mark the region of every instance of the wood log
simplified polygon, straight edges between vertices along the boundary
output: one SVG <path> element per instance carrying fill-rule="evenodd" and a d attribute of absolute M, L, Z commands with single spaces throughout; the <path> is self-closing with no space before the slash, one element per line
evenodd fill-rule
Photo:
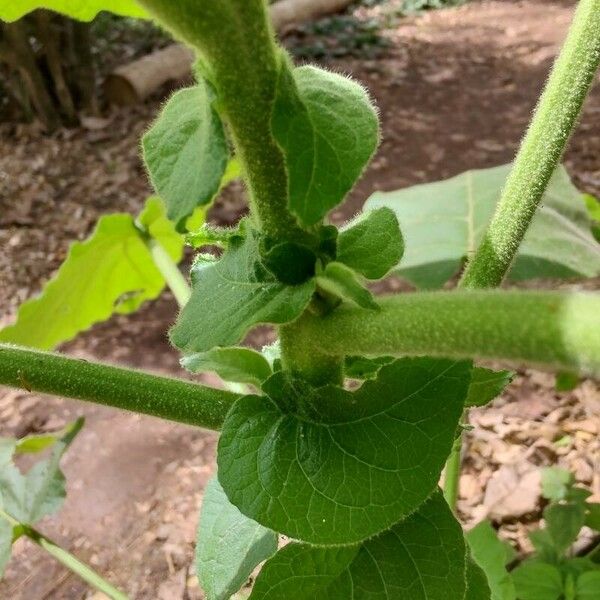
<path fill-rule="evenodd" d="M 106 96 L 110 103 L 121 105 L 132 105 L 146 98 L 163 85 L 170 81 L 175 81 L 183 79 L 189 75 L 194 57 L 193 51 L 180 44 L 174 44 L 154 52 L 142 58 L 117 68 L 107 77 L 104 86 Z"/>
<path fill-rule="evenodd" d="M 105 95 L 109 102 L 118 105 L 131 105 L 144 100 L 166 83 L 181 80 L 189 76 L 194 58 L 193 52 L 181 44 L 174 44 L 116 69 L 107 77 L 104 85 Z M 340 11 L 351 4 L 353 0 L 281 0 L 270 7 L 271 19 L 276 30 L 280 31 L 293 24 Z"/>
<path fill-rule="evenodd" d="M 322 16 L 335 13 L 344 9 L 351 4 L 354 0 L 281 0 L 270 7 L 271 18 L 274 28 L 279 31 L 290 25 L 310 20 Z"/>

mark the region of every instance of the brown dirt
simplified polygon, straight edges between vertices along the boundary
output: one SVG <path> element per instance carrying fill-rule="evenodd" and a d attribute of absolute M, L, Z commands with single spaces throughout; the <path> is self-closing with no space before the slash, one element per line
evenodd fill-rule
<path fill-rule="evenodd" d="M 380 108 L 385 136 L 378 155 L 344 207 L 333 215 L 338 222 L 352 215 L 373 190 L 388 190 L 447 177 L 470 168 L 493 166 L 511 160 L 571 15 L 572 2 L 499 0 L 479 2 L 402 21 L 384 32 L 393 43 L 378 60 L 343 59 L 327 65 L 352 75 L 368 85 Z M 212 471 L 215 434 L 104 408 L 7 389 L 0 396 L 0 434 L 20 434 L 53 429 L 84 413 L 88 423 L 63 463 L 68 481 L 68 498 L 60 514 L 41 523 L 39 528 L 88 562 L 136 599 L 201 598 L 192 566 L 194 533 L 202 489 Z M 32 127 L 3 126 L 0 132 L 0 304 L 3 322 L 9 322 L 18 303 L 35 293 L 61 262 L 71 239 L 86 237 L 101 212 L 138 210 L 149 189 L 137 153 L 139 136 L 158 107 L 155 101 L 131 110 L 114 111 L 106 122 L 91 121 L 86 128 L 43 137 Z M 541 517 L 536 476 L 527 474 L 555 461 L 570 466 L 600 501 L 600 396 L 597 385 L 587 381 L 570 394 L 556 394 L 551 376 L 527 370 L 493 407 L 472 415 L 476 429 L 469 437 L 460 509 L 466 524 L 489 513 L 523 549 L 527 549 L 524 531 Z M 167 293 L 132 317 L 115 317 L 65 346 L 68 353 L 182 375 L 175 352 L 166 344 L 165 332 L 175 316 L 175 304 Z M 19 541 L 5 580 L 0 585 L 0 597 L 21 600 L 100 598 L 27 541 Z M 566 157 L 567 167 L 582 190 L 600 195 L 600 86 L 596 86 Z M 215 221 L 232 222 L 240 212 L 240 193 L 234 189 L 214 212 Z M 503 481 L 519 504 L 508 516 L 502 490 Z"/>

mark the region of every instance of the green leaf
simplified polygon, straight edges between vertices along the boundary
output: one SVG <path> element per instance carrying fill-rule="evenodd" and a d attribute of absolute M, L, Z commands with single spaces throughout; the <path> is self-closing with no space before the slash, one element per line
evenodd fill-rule
<path fill-rule="evenodd" d="M 146 200 L 143 208 L 136 220 L 136 224 L 148 235 L 161 244 L 171 257 L 176 261 L 181 260 L 184 241 L 183 235 L 176 231 L 175 227 L 172 221 L 167 218 L 164 202 L 157 196 L 150 196 Z M 201 208 L 195 212 L 194 217 L 196 219 L 204 218 L 205 214 L 205 209 Z"/>
<path fill-rule="evenodd" d="M 359 379 L 359 380 L 376 378 L 377 374 L 382 367 L 394 361 L 394 357 L 383 357 L 371 358 L 356 356 L 349 356 L 345 358 L 344 371 L 345 376 L 352 379 Z"/>
<path fill-rule="evenodd" d="M 61 506 L 65 496 L 65 479 L 59 467 L 59 463 L 64 453 L 83 425 L 83 419 L 79 419 L 66 429 L 64 435 L 55 443 L 50 457 L 37 463 L 24 475 L 12 464 L 5 465 L 0 472 L 0 506 L 13 518 L 22 523 L 33 524 L 42 518 L 57 511 Z"/>
<path fill-rule="evenodd" d="M 182 359 L 181 364 L 188 370 L 195 373 L 210 371 L 214 371 L 225 381 L 254 384 L 259 387 L 272 373 L 270 364 L 262 354 L 247 348 L 215 348 L 206 352 L 193 354 Z"/>
<path fill-rule="evenodd" d="M 310 226 L 321 220 L 327 212 L 341 202 L 354 185 L 373 154 L 379 142 L 379 128 L 377 114 L 365 90 L 358 84 L 345 77 L 310 66 L 292 69 L 284 65 L 281 71 L 272 119 L 273 135 L 284 152 L 289 178 L 289 206 L 303 224 Z"/>
<path fill-rule="evenodd" d="M 381 369 L 376 381 L 367 381 L 354 393 L 332 385 L 314 388 L 299 380 L 290 381 L 279 371 L 262 386 L 268 396 L 245 396 L 233 406 L 224 423 L 218 449 L 219 479 L 231 501 L 245 514 L 266 526 L 297 539 L 320 544 L 353 543 L 382 531 L 414 511 L 435 488 L 445 460 L 452 446 L 470 378 L 470 363 L 428 358 L 403 358 Z"/>
<path fill-rule="evenodd" d="M 133 0 L 17 0 L 8 0 L 0 3 L 0 20 L 9 21 L 15 21 L 30 12 L 39 8 L 44 8 L 56 11 L 78 20 L 91 21 L 101 10 L 109 11 L 118 15 L 144 18 L 148 15 L 139 4 Z"/>
<path fill-rule="evenodd" d="M 588 510 L 588 513 L 586 517 L 585 525 L 597 531 L 600 531 L 600 503 L 587 503 L 586 506 Z"/>
<path fill-rule="evenodd" d="M 165 285 L 164 278 L 154 263 L 141 231 L 130 214 L 112 214 L 100 218 L 95 230 L 87 240 L 73 243 L 65 260 L 54 277 L 46 284 L 40 295 L 27 301 L 20 306 L 15 324 L 0 331 L 0 341 L 43 349 L 51 349 L 63 342 L 69 340 L 95 323 L 106 320 L 114 313 L 132 313 L 145 301 L 158 297 Z M 147 207 L 141 217 L 169 252 L 173 260 L 177 261 L 182 257 L 183 238 L 175 233 L 171 225 L 156 213 L 156 199 L 149 199 Z"/>
<path fill-rule="evenodd" d="M 587 194 L 584 194 L 584 200 L 588 209 L 588 213 L 592 221 L 591 227 L 592 233 L 596 240 L 600 242 L 600 201 L 591 195 Z"/>
<path fill-rule="evenodd" d="M 321 547 L 300 543 L 290 543 L 266 562 L 258 576 L 249 600 L 311 600 L 315 598 L 322 600 L 336 599 L 335 591 L 327 588 L 336 585 L 340 587 L 344 584 L 339 580 L 346 576 L 347 570 L 360 549 L 356 546 Z M 347 595 L 343 600 L 352 600 L 353 596 Z"/>
<path fill-rule="evenodd" d="M 486 575 L 483 570 L 472 558 L 468 557 L 466 571 L 466 576 L 467 590 L 465 596 L 465 600 L 490 600 L 491 596 L 491 590 Z"/>
<path fill-rule="evenodd" d="M 214 107 L 215 94 L 207 82 L 200 81 L 196 86 L 180 90 L 174 93 L 163 108 L 158 118 L 142 139 L 143 155 L 153 186 L 166 204 L 168 217 L 177 224 L 191 215 L 197 206 L 210 203 L 218 191 L 228 163 L 229 150 L 222 122 Z"/>
<path fill-rule="evenodd" d="M 293 320 L 300 315 L 310 300 L 315 288 L 314 280 L 310 280 L 300 285 L 290 286 L 282 283 L 263 265 L 259 252 L 259 236 L 249 227 L 245 237 L 233 237 L 221 260 L 211 263 L 196 262 L 191 272 L 193 288 L 192 297 L 181 313 L 177 323 L 171 331 L 171 338 L 175 346 L 187 353 L 204 352 L 216 346 L 229 346 L 237 344 L 253 326 L 263 323 L 285 323 Z"/>
<path fill-rule="evenodd" d="M 13 526 L 0 516 L 0 579 L 2 578 L 7 564 L 10 559 L 13 540 Z"/>
<path fill-rule="evenodd" d="M 4 465 L 10 462 L 15 451 L 16 450 L 17 442 L 14 438 L 8 438 L 0 437 L 0 469 Z"/>
<path fill-rule="evenodd" d="M 385 207 L 365 213 L 349 224 L 338 236 L 336 260 L 359 272 L 368 279 L 375 280 L 383 278 L 392 268 L 399 264 L 404 251 L 404 244 L 398 221 L 393 211 Z"/>
<path fill-rule="evenodd" d="M 547 499 L 556 502 L 566 499 L 568 494 L 574 483 L 574 476 L 569 470 L 558 467 L 547 467 L 542 470 L 541 476 L 542 496 Z"/>
<path fill-rule="evenodd" d="M 316 278 L 317 285 L 327 292 L 343 300 L 348 301 L 366 309 L 380 310 L 370 291 L 363 286 L 352 269 L 339 262 L 330 262 Z"/>
<path fill-rule="evenodd" d="M 576 600 L 600 600 L 600 571 L 589 571 L 579 576 L 576 583 Z"/>
<path fill-rule="evenodd" d="M 547 529 L 538 529 L 530 532 L 529 535 L 530 540 L 536 551 L 536 558 L 544 562 L 554 564 L 558 564 L 560 560 L 559 554 Z"/>
<path fill-rule="evenodd" d="M 571 576 L 571 578 L 577 579 L 582 574 L 587 571 L 600 570 L 600 567 L 594 563 L 592 559 L 588 557 L 575 557 L 562 560 L 559 566 L 564 576 Z"/>
<path fill-rule="evenodd" d="M 570 391 L 576 388 L 580 381 L 580 376 L 575 373 L 564 372 L 560 372 L 556 374 L 555 387 L 556 391 L 561 392 L 565 392 Z"/>
<path fill-rule="evenodd" d="M 512 575 L 516 590 L 519 600 L 558 600 L 561 596 L 563 592 L 563 583 L 560 571 L 557 567 L 546 563 L 532 561 L 522 564 L 513 571 Z"/>
<path fill-rule="evenodd" d="M 436 288 L 441 286 L 459 270 L 462 260 L 476 250 L 495 209 L 511 165 L 506 165 L 489 169 L 469 171 L 450 179 L 391 192 L 377 192 L 365 203 L 366 210 L 386 206 L 392 208 L 398 217 L 405 241 L 406 252 L 397 272 L 417 286 L 424 288 Z M 509 276 L 513 281 L 538 277 L 592 277 L 600 274 L 600 246 L 590 233 L 590 219 L 581 195 L 571 182 L 563 166 L 557 169 L 529 228 Z"/>
<path fill-rule="evenodd" d="M 203 499 L 198 532 L 198 539 L 196 549 L 196 570 L 198 578 L 208 600 L 227 600 L 242 587 L 256 566 L 277 552 L 277 534 L 242 515 L 236 507 L 231 504 L 215 477 L 211 479 L 206 488 Z"/>
<path fill-rule="evenodd" d="M 488 521 L 483 521 L 465 534 L 473 560 L 485 573 L 492 595 L 492 600 L 515 600 L 516 596 L 513 582 L 505 566 L 508 560 L 507 549 L 502 541 L 498 539 L 496 533 Z"/>
<path fill-rule="evenodd" d="M 437 491 L 418 511 L 386 532 L 359 545 L 325 548 L 296 543 L 289 544 L 266 563 L 256 581 L 250 600 L 314 600 L 364 600 L 434 600 L 463 599 L 465 592 L 465 549 L 461 528 Z"/>
<path fill-rule="evenodd" d="M 551 504 L 544 509 L 544 516 L 546 523 L 546 527 L 555 547 L 559 553 L 564 553 L 572 544 L 576 539 L 585 521 L 585 508 L 582 504 L 572 503 L 565 504 Z"/>
<path fill-rule="evenodd" d="M 470 407 L 478 407 L 486 405 L 501 394 L 504 390 L 512 381 L 515 375 L 513 371 L 504 370 L 498 371 L 480 367 L 474 367 L 472 371 L 471 381 L 465 406 Z"/>

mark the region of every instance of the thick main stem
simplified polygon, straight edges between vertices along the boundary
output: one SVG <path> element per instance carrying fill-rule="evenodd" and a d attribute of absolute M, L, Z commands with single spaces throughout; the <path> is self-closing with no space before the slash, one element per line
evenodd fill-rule
<path fill-rule="evenodd" d="M 463 287 L 470 288 L 495 287 L 499 285 L 510 268 L 525 234 L 563 152 L 575 124 L 600 62 L 600 0 L 581 0 L 567 38 L 550 76 L 545 90 L 540 100 L 529 129 L 523 141 L 493 218 L 479 248 L 467 266 L 461 282 Z"/>
<path fill-rule="evenodd" d="M 281 58 L 270 22 L 268 10 L 264 0 L 225 0 L 202 2 L 195 0 L 139 0 L 158 20 L 180 38 L 198 50 L 208 77 L 217 90 L 218 108 L 228 123 L 250 192 L 253 214 L 263 232 L 274 238 L 292 238 L 302 234 L 287 205 L 287 177 L 283 154 L 273 138 L 271 130 L 271 118 Z"/>
<path fill-rule="evenodd" d="M 302 329 L 298 333 L 298 343 L 311 347 L 317 345 L 322 352 L 332 355 L 423 355 L 459 358 L 499 359 L 514 363 L 535 365 L 600 377 L 600 295 L 590 293 L 504 291 L 479 291 L 425 292 L 399 295 L 380 299 L 381 311 L 342 307 L 325 317 L 305 317 Z"/>
<path fill-rule="evenodd" d="M 228 410 L 239 396 L 233 393 L 180 380 L 68 357 L 10 345 L 0 344 L 0 385 L 46 393 L 93 402 L 210 429 L 219 429 Z"/>

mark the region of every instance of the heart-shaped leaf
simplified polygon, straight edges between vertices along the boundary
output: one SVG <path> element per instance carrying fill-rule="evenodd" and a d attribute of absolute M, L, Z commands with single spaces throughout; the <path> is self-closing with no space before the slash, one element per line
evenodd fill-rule
<path fill-rule="evenodd" d="M 390 192 L 377 192 L 365 204 L 365 210 L 386 206 L 394 210 L 403 232 L 406 251 L 397 272 L 421 288 L 439 288 L 459 270 L 462 260 L 476 250 L 492 216 L 511 167 L 511 164 L 489 169 L 469 171 L 447 180 Z M 579 276 L 592 277 L 600 274 L 600 245 L 591 234 L 591 222 L 582 196 L 571 182 L 565 169 L 561 166 L 555 172 L 523 242 L 509 276 L 513 281 L 537 277 L 568 277 Z"/>
<path fill-rule="evenodd" d="M 284 64 L 281 71 L 272 120 L 273 135 L 284 152 L 289 179 L 289 206 L 304 225 L 313 225 L 322 219 L 328 211 L 340 203 L 354 185 L 373 154 L 379 142 L 379 129 L 377 113 L 364 89 L 358 84 L 345 77 L 310 66 L 293 69 Z"/>
<path fill-rule="evenodd" d="M 403 358 L 381 369 L 376 380 L 366 382 L 356 393 L 332 386 L 313 388 L 299 381 L 288 381 L 281 372 L 272 376 L 262 387 L 268 396 L 246 396 L 233 406 L 224 423 L 218 450 L 219 479 L 229 498 L 243 513 L 266 526 L 297 539 L 320 544 L 353 543 L 382 531 L 414 511 L 435 488 L 445 460 L 452 446 L 470 379 L 470 363 L 426 358 Z"/>
<path fill-rule="evenodd" d="M 228 600 L 246 581 L 256 566 L 277 552 L 277 534 L 242 515 L 236 507 L 231 504 L 215 477 L 208 483 L 204 494 L 198 532 L 198 542 L 196 548 L 196 570 L 198 578 L 208 600 Z"/>
<path fill-rule="evenodd" d="M 209 203 L 218 191 L 228 163 L 229 151 L 222 122 L 213 105 L 214 93 L 207 82 L 200 80 L 196 86 L 176 91 L 165 105 L 156 121 L 142 139 L 143 155 L 153 186 L 166 204 L 168 217 L 177 224 L 190 215 L 197 206 Z"/>
<path fill-rule="evenodd" d="M 440 493 L 436 492 L 417 512 L 385 532 L 358 545 L 326 548 L 296 543 L 287 545 L 265 564 L 255 584 L 250 600 L 312 600 L 316 598 L 323 600 L 432 600 L 463 599 L 465 592 L 465 546 L 460 526 L 454 518 Z"/>
<path fill-rule="evenodd" d="M 359 272 L 368 279 L 373 280 L 381 279 L 394 267 L 400 263 L 404 250 L 404 244 L 398 221 L 394 212 L 389 207 L 383 207 L 361 215 L 347 226 L 338 236 L 336 260 Z"/>
<path fill-rule="evenodd" d="M 171 331 L 171 338 L 175 346 L 187 353 L 204 352 L 218 346 L 229 346 L 237 344 L 253 326 L 263 323 L 285 323 L 293 320 L 300 315 L 310 300 L 316 286 L 312 279 L 298 285 L 287 285 L 279 281 L 263 264 L 259 251 L 259 234 L 249 228 L 242 228 L 247 230 L 245 236 L 236 236 L 230 240 L 229 246 L 219 261 L 207 263 L 197 262 L 191 272 L 193 287 L 191 299 L 183 309 L 175 326 Z"/>

